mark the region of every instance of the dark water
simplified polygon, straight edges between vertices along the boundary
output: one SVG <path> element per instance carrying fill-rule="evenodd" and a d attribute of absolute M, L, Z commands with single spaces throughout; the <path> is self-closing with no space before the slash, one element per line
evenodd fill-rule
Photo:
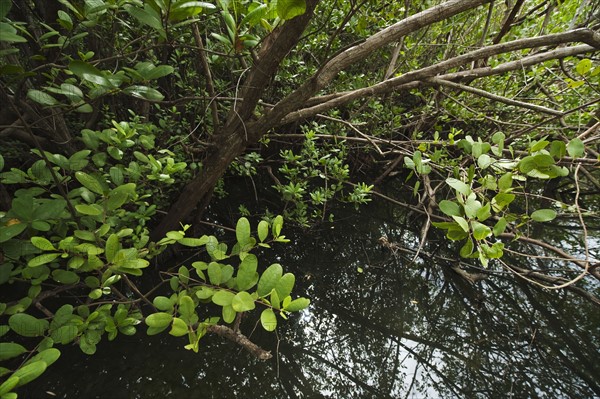
<path fill-rule="evenodd" d="M 273 360 L 265 362 L 257 361 L 234 345 L 214 337 L 205 337 L 199 354 L 183 350 L 184 340 L 168 336 L 148 337 L 142 332 L 133 337 L 120 336 L 115 342 L 100 345 L 95 356 L 84 356 L 78 349 L 64 350 L 61 359 L 21 394 L 25 397 L 105 398 L 439 398 L 600 398 L 600 311 L 574 294 L 543 291 L 517 281 L 507 273 L 498 271 L 475 285 L 469 284 L 450 269 L 451 264 L 436 257 L 421 256 L 412 262 L 412 253 L 383 249 L 377 241 L 382 236 L 407 248 L 416 248 L 419 223 L 403 210 L 373 203 L 360 214 L 339 215 L 335 229 L 326 224 L 307 233 L 283 230 L 293 241 L 265 254 L 264 266 L 276 260 L 297 276 L 296 294 L 311 297 L 311 307 L 281 324 L 276 333 L 267 333 L 255 327 L 255 320 L 247 320 L 243 330 L 256 342 L 274 353 Z M 443 240 L 431 240 L 424 249 L 429 255 L 452 256 Z"/>

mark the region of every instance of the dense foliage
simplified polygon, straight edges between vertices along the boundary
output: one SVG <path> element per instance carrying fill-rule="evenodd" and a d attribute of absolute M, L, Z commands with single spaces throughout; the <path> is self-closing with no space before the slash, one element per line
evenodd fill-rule
<path fill-rule="evenodd" d="M 304 226 L 335 218 L 331 211 L 336 201 L 361 206 L 387 181 L 404 186 L 414 202 L 403 204 L 424 215 L 420 242 L 414 249 L 416 258 L 426 247 L 430 226 L 444 230 L 447 238 L 456 242 L 460 267 L 502 267 L 531 282 L 551 289 L 566 288 L 600 304 L 586 289 L 600 279 L 600 272 L 588 247 L 588 224 L 597 217 L 599 120 L 598 5 L 590 1 L 537 2 L 469 0 L 402 2 L 289 0 L 267 1 L 112 0 L 0 1 L 1 202 L 0 209 L 1 360 L 10 360 L 2 370 L 1 398 L 15 397 L 14 389 L 36 378 L 60 355 L 57 345 L 75 342 L 90 355 L 104 334 L 112 341 L 118 333 L 132 334 L 143 320 L 150 335 L 170 328 L 171 335 L 188 336 L 190 349 L 198 351 L 200 338 L 209 331 L 231 339 L 262 358 L 270 356 L 239 332 L 239 316 L 263 305 L 260 320 L 267 331 L 274 331 L 279 317 L 306 307 L 309 300 L 290 296 L 296 278 L 276 263 L 264 269 L 250 250 L 286 240 L 281 234 L 283 216 Z M 249 219 L 239 218 L 232 249 L 212 235 L 189 238 L 191 215 L 198 217 L 214 197 L 226 195 L 228 177 L 237 176 L 254 182 L 258 174 L 282 198 L 278 209 L 259 209 L 264 216 L 252 236 Z M 532 236 L 539 224 L 558 220 L 581 231 L 585 254 L 570 254 L 555 243 Z M 205 250 L 207 259 L 167 271 L 155 257 L 171 244 Z M 551 266 L 542 271 L 521 270 L 502 261 L 506 250 L 551 259 Z M 143 285 L 148 270 L 161 276 L 159 285 Z M 524 253 L 512 244 L 533 245 Z M 246 203 L 238 205 L 245 216 L 250 214 Z"/>

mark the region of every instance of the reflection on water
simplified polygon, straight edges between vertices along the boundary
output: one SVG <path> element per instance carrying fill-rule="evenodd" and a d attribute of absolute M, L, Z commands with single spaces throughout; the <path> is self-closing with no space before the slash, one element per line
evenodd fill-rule
<path fill-rule="evenodd" d="M 401 210 L 371 205 L 363 215 L 353 215 L 337 223 L 334 230 L 328 227 L 292 238 L 294 243 L 278 247 L 279 253 L 267 253 L 297 275 L 297 294 L 312 298 L 311 307 L 280 326 L 277 334 L 255 330 L 251 339 L 277 354 L 268 362 L 257 361 L 233 345 L 215 338 L 204 338 L 204 349 L 198 354 L 183 350 L 184 341 L 167 336 L 151 337 L 119 337 L 116 342 L 100 346 L 97 355 L 87 357 L 76 350 L 64 351 L 63 356 L 24 396 L 51 397 L 47 392 L 66 398 L 151 398 L 155 397 L 246 398 L 262 397 L 273 398 L 455 398 L 588 398 L 600 396 L 599 374 L 600 311 L 571 293 L 545 292 L 517 282 L 509 275 L 498 272 L 472 286 L 452 270 L 451 265 L 423 256 L 411 264 L 412 254 L 391 251 L 377 244 L 383 234 L 388 240 L 414 249 L 417 245 L 416 235 L 407 226 L 415 225 Z M 442 241 L 431 240 L 424 249 L 426 253 L 450 256 Z M 248 334 L 255 328 L 254 320 L 247 320 L 243 330 Z"/>

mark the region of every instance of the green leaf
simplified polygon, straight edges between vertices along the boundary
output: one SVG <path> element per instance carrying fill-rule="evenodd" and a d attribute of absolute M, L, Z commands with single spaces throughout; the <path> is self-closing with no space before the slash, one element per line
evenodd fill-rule
<path fill-rule="evenodd" d="M 302 310 L 306 308 L 310 305 L 310 300 L 306 298 L 298 298 L 294 300 L 283 309 L 289 312 L 293 312 Z"/>
<path fill-rule="evenodd" d="M 236 294 L 232 300 L 231 305 L 236 312 L 243 312 L 253 310 L 255 307 L 255 303 L 251 295 L 247 291 L 243 291 Z"/>
<path fill-rule="evenodd" d="M 173 318 L 172 314 L 163 312 L 157 312 L 159 313 L 154 313 L 145 318 L 145 322 L 149 327 L 160 328 L 164 328 L 171 324 Z"/>
<path fill-rule="evenodd" d="M 283 272 L 282 266 L 276 263 L 271 265 L 264 271 L 259 280 L 257 290 L 258 295 L 261 297 L 268 295 L 275 287 L 279 281 L 282 276 Z"/>
<path fill-rule="evenodd" d="M 183 319 L 187 322 L 190 322 L 192 318 L 195 314 L 195 305 L 193 300 L 189 295 L 185 295 L 180 298 L 178 310 Z"/>
<path fill-rule="evenodd" d="M 84 172 L 79 171 L 75 173 L 76 179 L 85 187 L 91 191 L 97 194 L 104 195 L 104 190 L 102 184 L 94 177 Z"/>
<path fill-rule="evenodd" d="M 77 204 L 79 205 L 75 205 L 75 209 L 80 213 L 83 215 L 96 216 L 100 215 L 103 213 L 103 209 L 99 206 L 95 204 L 90 205 L 86 204 Z"/>
<path fill-rule="evenodd" d="M 53 279 L 57 282 L 65 285 L 76 284 L 80 279 L 78 274 L 72 271 L 63 270 L 61 269 L 57 269 L 52 272 Z"/>
<path fill-rule="evenodd" d="M 272 309 L 270 308 L 266 308 L 261 314 L 261 319 L 260 317 L 262 327 L 267 331 L 271 332 L 275 330 L 277 326 L 277 321 L 276 316 Z"/>
<path fill-rule="evenodd" d="M 508 172 L 504 174 L 498 179 L 498 188 L 501 192 L 505 192 L 511 188 L 512 186 L 513 178 L 512 173 Z"/>
<path fill-rule="evenodd" d="M 0 342 L 0 361 L 12 358 L 20 355 L 28 351 L 21 345 L 16 343 L 10 342 Z"/>
<path fill-rule="evenodd" d="M 152 80 L 161 78 L 170 74 L 173 73 L 174 69 L 172 66 L 166 65 L 161 65 L 151 69 L 146 73 L 144 74 L 143 75 L 146 80 Z"/>
<path fill-rule="evenodd" d="M 251 229 L 250 224 L 247 218 L 241 217 L 238 221 L 236 227 L 236 237 L 239 244 L 243 245 L 247 244 L 250 240 L 250 235 Z"/>
<path fill-rule="evenodd" d="M 215 292 L 212 298 L 213 303 L 214 303 L 220 306 L 227 306 L 232 304 L 233 299 L 235 296 L 232 292 L 225 290 L 220 290 L 216 292 Z"/>
<path fill-rule="evenodd" d="M 494 161 L 490 156 L 486 154 L 483 154 L 478 157 L 477 162 L 479 168 L 484 169 L 485 169 L 491 165 Z"/>
<path fill-rule="evenodd" d="M 460 216 L 461 214 L 461 209 L 459 205 L 455 202 L 446 200 L 442 200 L 439 204 L 439 209 L 445 214 L 449 216 Z"/>
<path fill-rule="evenodd" d="M 109 263 L 113 263 L 114 260 L 117 254 L 120 249 L 119 239 L 118 235 L 113 233 L 109 237 L 106 241 L 105 249 L 106 259 Z"/>
<path fill-rule="evenodd" d="M 452 216 L 453 218 L 458 224 L 462 229 L 463 231 L 468 233 L 469 231 L 469 226 L 467 222 L 463 217 L 457 216 Z"/>
<path fill-rule="evenodd" d="M 232 323 L 235 319 L 237 314 L 231 305 L 227 305 L 222 307 L 222 317 L 224 322 L 228 323 Z"/>
<path fill-rule="evenodd" d="M 541 209 L 535 211 L 531 214 L 531 218 L 535 221 L 540 222 L 545 222 L 550 221 L 556 218 L 557 214 L 557 212 L 552 209 Z"/>
<path fill-rule="evenodd" d="M 585 152 L 585 148 L 584 144 L 581 139 L 577 138 L 573 138 L 567 145 L 567 151 L 570 157 L 574 158 L 578 158 L 583 156 Z"/>
<path fill-rule="evenodd" d="M 459 253 L 461 257 L 466 258 L 470 256 L 473 252 L 474 246 L 473 242 L 470 237 L 469 237 L 465 243 L 461 248 Z"/>
<path fill-rule="evenodd" d="M 487 226 L 483 224 L 476 221 L 471 221 L 471 226 L 473 230 L 473 237 L 477 240 L 482 240 L 491 235 L 491 229 Z"/>
<path fill-rule="evenodd" d="M 111 82 L 102 72 L 92 65 L 83 61 L 77 60 L 72 60 L 69 65 L 69 70 L 81 79 L 85 80 L 103 87 L 111 89 L 116 88 Z"/>
<path fill-rule="evenodd" d="M 198 247 L 204 245 L 208 242 L 208 238 L 207 236 L 203 236 L 199 238 L 191 238 L 185 237 L 178 240 L 178 243 L 185 246 L 192 247 Z"/>
<path fill-rule="evenodd" d="M 208 274 L 210 283 L 214 285 L 219 285 L 223 282 L 222 280 L 222 276 L 221 267 L 218 263 L 214 262 L 211 262 L 208 267 Z"/>
<path fill-rule="evenodd" d="M 288 20 L 300 15 L 304 14 L 306 10 L 306 4 L 305 0 L 277 0 L 277 15 L 283 20 Z"/>
<path fill-rule="evenodd" d="M 586 58 L 579 61 L 575 68 L 576 72 L 581 75 L 585 75 L 591 70 L 592 64 L 591 60 L 590 60 Z"/>
<path fill-rule="evenodd" d="M 61 353 L 58 349 L 54 348 L 48 348 L 41 351 L 37 354 L 31 358 L 25 363 L 26 365 L 32 363 L 39 361 L 44 361 L 48 367 L 51 365 L 60 357 Z"/>
<path fill-rule="evenodd" d="M 153 299 L 153 305 L 159 310 L 163 311 L 167 311 L 169 312 L 173 310 L 173 302 L 170 298 L 163 296 L 158 296 Z"/>
<path fill-rule="evenodd" d="M 255 255 L 249 253 L 243 260 L 240 264 L 236 279 L 238 289 L 242 291 L 250 289 L 258 281 L 256 270 L 257 272 L 258 261 Z"/>
<path fill-rule="evenodd" d="M 457 179 L 453 178 L 446 178 L 446 183 L 451 187 L 458 191 L 460 193 L 466 196 L 470 194 L 471 192 L 469 185 Z"/>
<path fill-rule="evenodd" d="M 494 226 L 493 229 L 493 233 L 496 237 L 500 235 L 505 231 L 507 224 L 507 220 L 503 217 L 501 217 Z"/>
<path fill-rule="evenodd" d="M 9 226 L 0 226 L 0 243 L 5 242 L 12 238 L 17 236 L 23 232 L 27 227 L 27 223 L 17 223 Z"/>
<path fill-rule="evenodd" d="M 182 319 L 178 318 L 174 318 L 173 321 L 172 327 L 169 333 L 169 334 L 177 337 L 186 335 L 189 331 L 188 326 Z"/>
<path fill-rule="evenodd" d="M 56 249 L 52 243 L 50 241 L 43 237 L 31 237 L 31 242 L 35 247 L 45 251 L 55 251 Z"/>
<path fill-rule="evenodd" d="M 17 394 L 11 391 L 19 384 L 20 378 L 13 375 L 10 377 L 0 385 L 0 395 L 2 399 L 17 399 Z M 7 371 L 10 372 L 8 369 L 1 368 Z M 12 393 L 15 396 L 11 396 Z"/>
<path fill-rule="evenodd" d="M 37 90 L 32 89 L 27 92 L 27 97 L 35 102 L 36 102 L 43 105 L 50 106 L 58 104 L 58 101 L 53 97 L 48 94 L 38 90 Z"/>
<path fill-rule="evenodd" d="M 43 336 L 49 325 L 48 321 L 42 319 L 38 319 L 28 314 L 24 313 L 18 313 L 10 316 L 8 323 L 12 330 L 18 334 L 25 337 L 34 337 Z"/>
<path fill-rule="evenodd" d="M 123 92 L 130 95 L 134 97 L 155 101 L 159 101 L 164 99 L 164 95 L 163 95 L 157 90 L 153 88 L 146 86 L 137 85 L 133 85 L 128 87 L 123 90 Z"/>
<path fill-rule="evenodd" d="M 77 326 L 73 325 L 65 325 L 60 327 L 51 333 L 51 338 L 57 343 L 65 345 L 75 340 L 79 333 Z M 100 291 L 101 294 L 101 290 Z"/>
<path fill-rule="evenodd" d="M 46 253 L 41 255 L 40 255 L 33 258 L 28 261 L 28 266 L 31 267 L 37 267 L 51 262 L 57 258 L 60 254 L 61 253 Z"/>
<path fill-rule="evenodd" d="M 42 360 L 38 360 L 40 361 L 33 362 L 22 367 L 15 371 L 11 377 L 18 377 L 19 381 L 17 386 L 21 386 L 26 384 L 32 381 L 38 377 L 43 374 L 47 367 L 47 363 Z"/>
<path fill-rule="evenodd" d="M 143 24 L 147 25 L 160 32 L 164 33 L 162 22 L 158 13 L 154 10 L 147 3 L 143 9 L 132 6 L 127 5 L 124 7 L 127 12 L 136 19 Z"/>
<path fill-rule="evenodd" d="M 258 225 L 257 232 L 258 230 L 258 235 L 260 242 L 264 242 L 268 235 L 269 229 L 269 225 L 267 221 L 261 220 Z"/>
<path fill-rule="evenodd" d="M 486 220 L 491 217 L 491 204 L 487 201 L 482 207 L 477 210 L 476 215 L 477 219 L 481 222 L 485 221 Z"/>
<path fill-rule="evenodd" d="M 0 20 L 6 17 L 12 6 L 12 1 L 10 0 L 0 0 Z"/>
<path fill-rule="evenodd" d="M 276 285 L 275 289 L 278 294 L 279 298 L 284 298 L 290 295 L 293 289 L 295 282 L 295 278 L 294 274 L 290 273 L 285 273 L 279 280 Z"/>

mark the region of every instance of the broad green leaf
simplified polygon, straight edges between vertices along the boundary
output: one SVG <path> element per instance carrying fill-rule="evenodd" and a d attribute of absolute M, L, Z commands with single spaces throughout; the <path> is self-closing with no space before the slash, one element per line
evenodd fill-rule
<path fill-rule="evenodd" d="M 466 196 L 470 194 L 471 192 L 469 185 L 457 179 L 453 178 L 446 178 L 446 183 L 451 187 L 458 191 L 460 193 Z"/>
<path fill-rule="evenodd" d="M 65 345 L 75 340 L 79 333 L 77 326 L 73 325 L 63 325 L 51 333 L 51 338 L 57 343 Z M 101 289 L 100 292 L 101 294 Z"/>
<path fill-rule="evenodd" d="M 31 267 L 37 267 L 51 262 L 57 258 L 60 254 L 61 253 L 46 253 L 41 255 L 40 255 L 33 258 L 28 261 L 28 266 Z"/>
<path fill-rule="evenodd" d="M 257 290 L 258 295 L 261 297 L 268 295 L 276 286 L 282 276 L 283 272 L 282 266 L 276 263 L 271 265 L 264 271 L 259 280 Z"/>
<path fill-rule="evenodd" d="M 109 263 L 112 263 L 120 249 L 119 239 L 118 235 L 114 233 L 110 235 L 106 241 L 105 250 L 106 258 Z"/>
<path fill-rule="evenodd" d="M 585 152 L 585 148 L 584 144 L 581 139 L 577 138 L 573 138 L 567 145 L 567 151 L 570 157 L 575 158 L 581 157 L 583 156 Z"/>
<path fill-rule="evenodd" d="M 116 88 L 111 82 L 102 72 L 92 65 L 86 62 L 78 60 L 72 60 L 69 65 L 69 70 L 81 79 L 85 80 L 103 87 L 110 89 Z"/>
<path fill-rule="evenodd" d="M 486 154 L 483 154 L 478 157 L 477 161 L 479 168 L 484 169 L 485 169 L 491 165 L 494 161 L 490 156 Z"/>
<path fill-rule="evenodd" d="M 482 240 L 491 235 L 491 229 L 487 226 L 483 224 L 476 221 L 471 221 L 471 225 L 473 232 L 473 237 L 477 240 Z"/>
<path fill-rule="evenodd" d="M 294 300 L 290 302 L 290 304 L 286 306 L 284 310 L 291 312 L 299 311 L 304 309 L 308 307 L 310 304 L 310 300 L 306 298 L 298 298 Z"/>
<path fill-rule="evenodd" d="M 47 364 L 43 360 L 39 360 L 28 364 L 18 369 L 13 373 L 12 377 L 19 377 L 18 387 L 24 385 L 32 381 L 41 375 L 47 369 Z"/>
<path fill-rule="evenodd" d="M 473 242 L 470 237 L 468 237 L 465 243 L 461 248 L 459 253 L 461 257 L 466 258 L 470 256 L 473 252 L 474 246 Z"/>
<path fill-rule="evenodd" d="M 457 216 L 452 216 L 452 217 L 456 222 L 461 227 L 463 231 L 468 233 L 469 231 L 469 227 L 468 223 L 463 217 Z"/>
<path fill-rule="evenodd" d="M 272 223 L 272 234 L 274 238 L 278 238 L 281 233 L 282 228 L 283 224 L 283 218 L 281 215 L 277 215 L 279 216 L 276 216 Z"/>
<path fill-rule="evenodd" d="M 258 261 L 255 255 L 249 253 L 243 260 L 240 264 L 238 272 L 236 278 L 238 289 L 242 291 L 249 289 L 256 284 L 257 278 L 257 272 Z"/>
<path fill-rule="evenodd" d="M 35 247 L 45 251 L 55 251 L 56 249 L 52 243 L 47 239 L 43 237 L 39 237 L 35 236 L 37 237 L 31 237 L 31 242 Z"/>
<path fill-rule="evenodd" d="M 243 291 L 236 294 L 232 300 L 231 305 L 236 312 L 243 312 L 253 310 L 255 307 L 255 303 L 251 295 L 247 291 Z"/>
<path fill-rule="evenodd" d="M 269 229 L 269 225 L 267 221 L 261 220 L 258 225 L 258 235 L 260 242 L 264 242 L 268 235 Z"/>
<path fill-rule="evenodd" d="M 27 223 L 17 223 L 7 226 L 0 226 L 0 243 L 5 242 L 12 238 L 17 236 L 23 232 L 27 227 Z"/>
<path fill-rule="evenodd" d="M 48 367 L 51 365 L 60 357 L 61 353 L 58 349 L 54 348 L 48 348 L 41 351 L 37 354 L 28 360 L 25 364 L 30 364 L 39 361 L 44 361 Z"/>
<path fill-rule="evenodd" d="M 53 97 L 46 93 L 39 90 L 36 90 L 32 89 L 27 92 L 27 97 L 32 100 L 38 103 L 43 105 L 50 106 L 58 104 L 58 101 Z"/>
<path fill-rule="evenodd" d="M 251 228 L 248 219 L 242 216 L 238 221 L 236 227 L 236 236 L 237 240 L 240 245 L 245 245 L 250 239 Z"/>
<path fill-rule="evenodd" d="M 504 174 L 498 179 L 498 188 L 501 192 L 505 192 L 511 188 L 512 186 L 513 178 L 512 173 L 508 172 Z"/>
<path fill-rule="evenodd" d="M 216 292 L 215 292 L 212 298 L 213 303 L 214 303 L 220 306 L 227 306 L 232 304 L 233 299 L 236 295 L 231 292 L 226 290 L 220 290 Z"/>
<path fill-rule="evenodd" d="M 290 295 L 293 289 L 295 282 L 295 278 L 294 274 L 290 273 L 285 273 L 279 280 L 276 285 L 275 289 L 278 294 L 279 298 L 285 298 Z"/>
<path fill-rule="evenodd" d="M 237 314 L 236 312 L 231 305 L 227 305 L 222 307 L 222 317 L 224 322 L 228 323 L 232 323 L 235 319 Z"/>
<path fill-rule="evenodd" d="M 169 334 L 177 337 L 186 335 L 189 331 L 187 324 L 182 319 L 178 318 L 174 318 L 173 321 L 172 327 L 169 333 Z"/>
<path fill-rule="evenodd" d="M 6 17 L 12 6 L 12 1 L 10 0 L 0 0 L 0 20 Z"/>
<path fill-rule="evenodd" d="M 491 217 L 491 204 L 487 201 L 482 207 L 477 210 L 476 215 L 477 219 L 481 222 L 485 221 Z"/>
<path fill-rule="evenodd" d="M 150 315 L 145 319 L 145 323 L 150 327 L 158 328 L 162 328 L 166 327 L 171 324 L 173 318 L 172 314 L 163 312 L 158 312 Z"/>
<path fill-rule="evenodd" d="M 10 377 L 0 385 L 0 396 L 4 399 L 17 399 L 17 394 L 11 391 L 19 384 L 20 378 L 13 375 Z M 6 370 L 7 373 L 11 371 L 2 367 L 2 371 Z M 12 393 L 15 396 L 11 396 Z M 4 375 L 5 373 L 1 374 Z"/>
<path fill-rule="evenodd" d="M 164 95 L 163 95 L 157 90 L 153 88 L 146 86 L 137 85 L 133 85 L 128 87 L 123 90 L 123 92 L 130 95 L 134 97 L 155 101 L 159 101 L 164 99 Z"/>
<path fill-rule="evenodd" d="M 545 222 L 550 221 L 556 218 L 557 214 L 557 212 L 552 209 L 541 209 L 535 211 L 531 214 L 531 218 L 535 221 L 540 222 Z"/>
<path fill-rule="evenodd" d="M 144 9 L 132 6 L 127 5 L 124 7 L 126 11 L 140 22 L 151 27 L 159 32 L 164 36 L 164 31 L 160 15 L 147 4 L 146 3 Z"/>
<path fill-rule="evenodd" d="M 104 195 L 104 190 L 102 184 L 94 177 L 84 172 L 79 171 L 75 173 L 76 179 L 85 187 L 91 191 L 97 194 Z"/>
<path fill-rule="evenodd" d="M 195 305 L 193 300 L 189 295 L 185 295 L 180 298 L 179 305 L 178 309 L 181 316 L 187 322 L 191 321 L 192 316 L 196 314 L 195 311 Z"/>
<path fill-rule="evenodd" d="M 496 223 L 493 228 L 493 233 L 496 237 L 500 235 L 505 231 L 507 224 L 507 220 L 503 217 L 501 217 Z"/>
<path fill-rule="evenodd" d="M 277 321 L 276 316 L 272 309 L 268 308 L 261 313 L 261 324 L 265 330 L 270 332 L 275 330 L 277 326 Z"/>
<path fill-rule="evenodd" d="M 461 209 L 459 205 L 455 202 L 446 200 L 442 200 L 439 204 L 439 209 L 445 214 L 449 216 L 460 216 L 461 214 Z"/>
<path fill-rule="evenodd" d="M 28 314 L 24 313 L 18 313 L 10 316 L 8 323 L 12 330 L 18 334 L 25 337 L 32 337 L 43 336 L 49 325 L 48 321 L 42 319 L 38 319 Z"/>
<path fill-rule="evenodd" d="M 147 80 L 152 80 L 160 78 L 166 76 L 170 74 L 174 71 L 174 67 L 167 65 L 160 65 L 148 71 L 144 76 Z"/>
<path fill-rule="evenodd" d="M 65 285 L 76 284 L 80 279 L 78 274 L 72 271 L 57 269 L 52 272 L 53 279 L 57 282 Z"/>
<path fill-rule="evenodd" d="M 221 266 L 217 263 L 215 262 L 211 262 L 208 267 L 208 274 L 210 283 L 214 285 L 219 285 L 223 282 L 222 277 Z"/>
<path fill-rule="evenodd" d="M 208 242 L 208 238 L 207 236 L 203 236 L 199 238 L 191 238 L 185 237 L 181 239 L 178 240 L 178 243 L 185 246 L 194 247 L 198 247 L 204 245 Z"/>
<path fill-rule="evenodd" d="M 103 209 L 99 206 L 95 204 L 90 205 L 86 204 L 77 204 L 79 205 L 75 205 L 75 209 L 80 213 L 83 215 L 96 216 L 103 214 Z"/>
<path fill-rule="evenodd" d="M 12 358 L 20 355 L 28 351 L 21 345 L 16 343 L 10 342 L 0 342 L 0 361 Z"/>
<path fill-rule="evenodd" d="M 592 64 L 591 60 L 586 58 L 578 62 L 578 63 L 575 68 L 576 72 L 581 75 L 585 75 L 591 70 Z"/>
<path fill-rule="evenodd" d="M 173 309 L 173 302 L 170 298 L 163 296 L 158 296 L 153 299 L 153 304 L 157 309 L 162 311 L 171 312 Z"/>
<path fill-rule="evenodd" d="M 277 0 L 277 15 L 283 20 L 288 20 L 300 15 L 304 14 L 306 10 L 306 4 L 305 0 Z"/>

